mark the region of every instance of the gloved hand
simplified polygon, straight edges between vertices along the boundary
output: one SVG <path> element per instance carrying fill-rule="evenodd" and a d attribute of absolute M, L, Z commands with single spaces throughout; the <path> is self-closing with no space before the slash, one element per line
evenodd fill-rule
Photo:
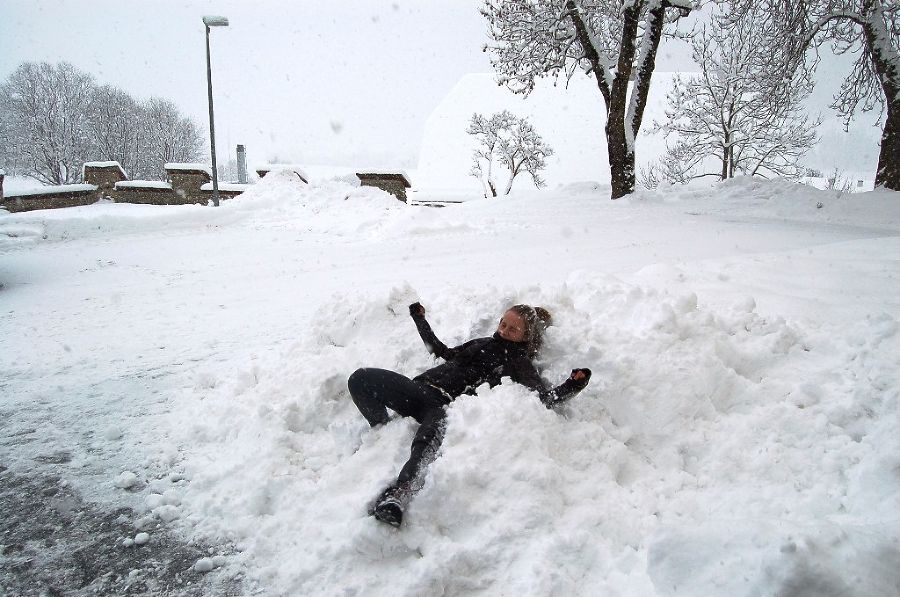
<path fill-rule="evenodd" d="M 410 315 L 414 317 L 419 316 L 424 316 L 425 312 L 425 308 L 418 301 L 409 305 L 409 309 Z"/>
<path fill-rule="evenodd" d="M 569 380 L 571 380 L 577 389 L 582 389 L 587 386 L 591 376 L 592 371 L 588 368 L 577 368 L 572 370 Z"/>

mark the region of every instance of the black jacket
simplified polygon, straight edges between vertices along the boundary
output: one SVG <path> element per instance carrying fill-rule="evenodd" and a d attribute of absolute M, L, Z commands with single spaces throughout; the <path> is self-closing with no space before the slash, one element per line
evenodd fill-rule
<path fill-rule="evenodd" d="M 450 349 L 437 338 L 423 315 L 414 313 L 412 316 L 418 331 L 428 350 L 437 357 L 443 358 L 446 362 L 419 375 L 414 380 L 434 387 L 442 391 L 449 401 L 463 394 L 474 394 L 477 387 L 486 382 L 492 387 L 500 384 L 501 378 L 506 376 L 538 393 L 543 404 L 550 408 L 571 398 L 586 386 L 588 379 L 578 381 L 570 378 L 555 388 L 550 388 L 541 378 L 527 354 L 527 345 L 502 339 L 497 333 L 490 337 L 474 339 Z"/>

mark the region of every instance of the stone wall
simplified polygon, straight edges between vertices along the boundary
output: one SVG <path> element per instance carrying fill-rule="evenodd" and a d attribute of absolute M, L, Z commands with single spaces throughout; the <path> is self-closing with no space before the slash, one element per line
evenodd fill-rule
<path fill-rule="evenodd" d="M 356 174 L 360 181 L 360 186 L 370 186 L 378 188 L 393 195 L 402 201 L 407 202 L 406 189 L 411 186 L 407 177 L 402 172 L 360 172 Z"/>
<path fill-rule="evenodd" d="M 111 198 L 118 203 L 162 205 L 182 204 L 183 202 L 174 203 L 173 200 L 177 197 L 171 188 L 164 188 L 144 186 L 129 186 L 127 187 L 118 187 Z"/>
<path fill-rule="evenodd" d="M 205 203 L 211 197 L 211 193 L 203 193 L 200 188 L 205 184 L 211 182 L 212 178 L 208 170 L 199 165 L 177 164 L 166 164 L 165 169 L 174 193 L 181 203 Z"/>
<path fill-rule="evenodd" d="M 2 198 L 2 207 L 11 212 L 17 212 L 41 209 L 51 209 L 87 205 L 96 203 L 102 196 L 94 185 L 64 185 L 59 187 L 50 187 L 56 190 L 51 192 L 7 195 Z M 68 187 L 85 187 L 81 188 L 66 190 Z"/>
<path fill-rule="evenodd" d="M 3 195 L 2 178 L 0 173 L 0 204 L 10 211 L 22 211 L 88 205 L 103 199 L 110 199 L 119 203 L 166 205 L 201 204 L 206 205 L 212 198 L 211 173 L 205 164 L 185 164 L 171 163 L 165 165 L 168 182 L 156 181 L 130 181 L 118 162 L 89 162 L 84 165 L 83 173 L 86 184 L 43 187 L 39 190 Z M 412 187 L 404 172 L 365 171 L 356 173 L 362 186 L 372 186 L 390 193 L 402 201 L 407 202 L 406 189 Z M 310 179 L 303 170 L 294 165 L 271 165 L 256 170 L 261 178 L 270 171 L 286 170 L 296 173 L 305 183 Z M 247 185 L 225 183 L 219 185 L 219 197 L 224 200 L 234 198 L 242 193 Z"/>
<path fill-rule="evenodd" d="M 118 203 L 165 205 L 206 204 L 212 197 L 212 191 L 205 188 L 211 180 L 210 172 L 201 164 L 166 164 L 166 172 L 170 182 L 152 181 L 129 181 L 118 162 L 90 162 L 84 165 L 83 175 L 87 184 L 77 185 L 47 186 L 37 190 L 3 196 L 0 183 L 0 204 L 11 212 L 89 205 L 103 199 L 110 199 Z M 231 199 L 243 192 L 243 186 L 230 184 L 227 189 L 219 189 L 220 199 Z"/>
<path fill-rule="evenodd" d="M 96 185 L 101 192 L 111 191 L 117 182 L 127 180 L 127 175 L 117 162 L 89 162 L 84 164 L 82 173 L 85 183 Z"/>

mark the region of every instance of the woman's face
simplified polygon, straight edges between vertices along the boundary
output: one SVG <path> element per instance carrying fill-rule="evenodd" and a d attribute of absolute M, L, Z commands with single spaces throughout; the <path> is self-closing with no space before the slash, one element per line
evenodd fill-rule
<path fill-rule="evenodd" d="M 524 318 L 516 312 L 512 310 L 508 310 L 503 316 L 500 321 L 497 330 L 498 333 L 503 339 L 514 342 L 521 342 L 525 341 L 526 325 Z"/>

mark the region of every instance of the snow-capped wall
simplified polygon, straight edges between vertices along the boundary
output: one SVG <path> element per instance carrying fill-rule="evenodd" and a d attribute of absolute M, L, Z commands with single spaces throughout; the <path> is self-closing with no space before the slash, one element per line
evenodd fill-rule
<path fill-rule="evenodd" d="M 542 80 L 528 98 L 513 93 L 496 83 L 493 74 L 470 74 L 463 77 L 438 106 L 427 120 L 421 149 L 416 186 L 422 188 L 481 188 L 479 181 L 468 174 L 477 140 L 465 132 L 472 114 L 478 112 L 487 115 L 506 109 L 521 117 L 527 117 L 556 154 L 548 158 L 544 177 L 549 187 L 585 180 L 608 182 L 610 178 L 604 129 L 606 112 L 602 96 L 593 79 L 579 75 L 566 85 L 562 80 L 555 87 L 552 80 Z M 648 131 L 654 119 L 663 119 L 666 95 L 671 86 L 672 73 L 654 73 L 649 101 L 644 115 L 642 131 Z M 665 146 L 662 136 L 641 134 L 636 142 L 638 167 L 655 159 L 664 152 Z M 514 190 L 534 188 L 526 173 L 515 180 Z"/>

